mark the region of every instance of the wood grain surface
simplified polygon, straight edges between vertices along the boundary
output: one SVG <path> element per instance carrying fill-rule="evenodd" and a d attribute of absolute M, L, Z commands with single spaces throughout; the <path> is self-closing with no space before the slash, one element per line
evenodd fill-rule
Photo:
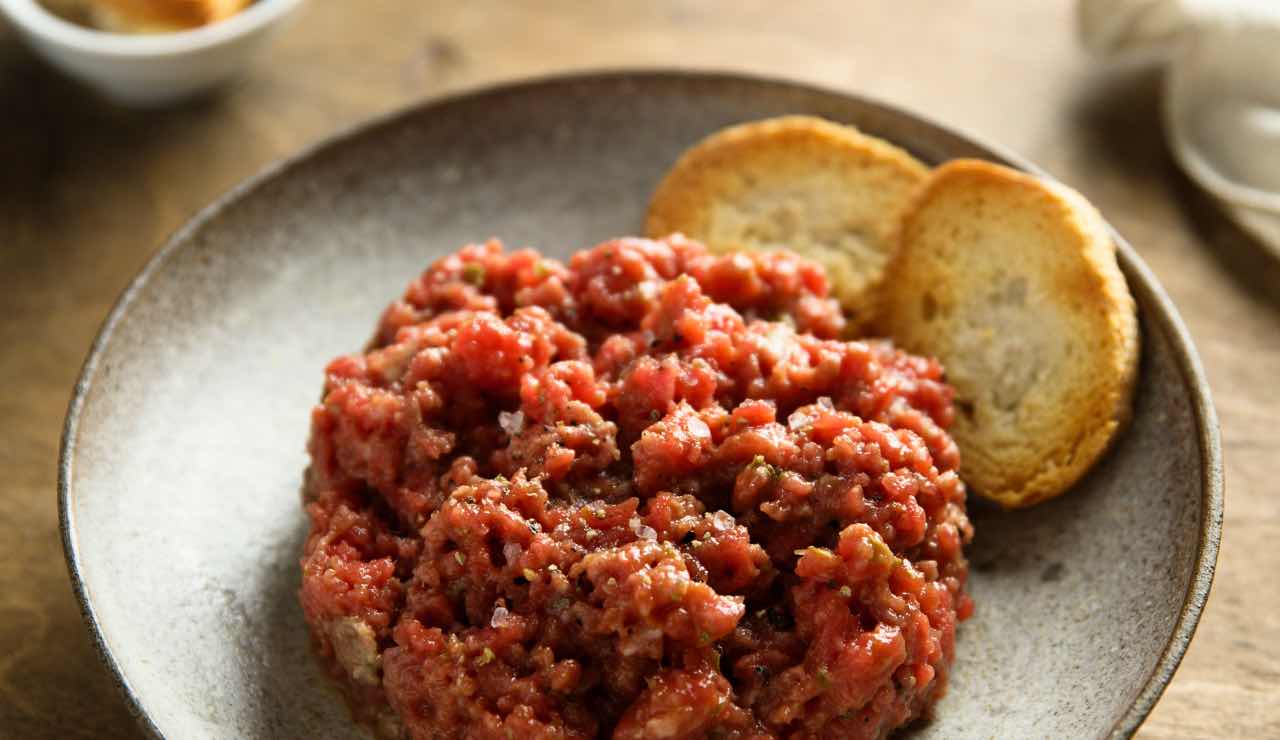
<path fill-rule="evenodd" d="M 1036 162 L 1085 193 L 1136 246 L 1173 296 L 1201 350 L 1221 416 L 1227 468 L 1226 524 L 1216 584 L 1198 634 L 1176 678 L 1142 730 L 1143 737 L 1280 737 L 1280 494 L 1272 466 L 1280 459 L 1280 263 L 1231 227 L 1174 168 L 1158 126 L 1159 73 L 1149 62 L 1101 63 L 1075 45 L 1071 2 L 1060 0 L 801 2 L 469 2 L 311 0 L 242 84 L 216 98 L 160 112 L 137 113 L 110 106 L 45 68 L 0 25 L 0 470 L 0 736 L 26 738 L 135 738 L 141 736 L 91 646 L 69 587 L 57 530 L 55 488 L 58 437 L 69 393 L 94 333 L 115 298 L 167 234 L 224 190 L 266 164 L 351 123 L 426 97 L 499 81 L 575 69 L 644 66 L 730 69 L 792 78 L 882 98 L 998 142 Z"/>

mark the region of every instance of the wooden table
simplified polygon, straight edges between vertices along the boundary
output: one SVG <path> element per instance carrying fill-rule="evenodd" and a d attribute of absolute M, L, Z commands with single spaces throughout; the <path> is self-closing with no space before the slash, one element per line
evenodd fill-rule
<path fill-rule="evenodd" d="M 937 4 L 930 0 L 844 3 L 719 3 L 677 0 L 644 3 L 575 1 L 438 3 L 386 0 L 308 2 L 245 83 L 217 99 L 162 112 L 138 113 L 111 107 L 48 71 L 0 27 L 0 465 L 6 475 L 0 493 L 0 736 L 130 738 L 140 736 L 91 647 L 67 583 L 55 515 L 55 460 L 64 407 L 86 349 L 113 300 L 167 234 L 215 196 L 267 163 L 363 118 L 427 97 L 497 81 L 572 69 L 678 65 L 748 71 L 815 82 L 892 101 L 1004 144 L 1081 189 L 1139 249 L 1179 305 L 1204 358 L 1222 420 L 1229 498 L 1217 581 L 1197 637 L 1173 683 L 1142 731 L 1146 737 L 1280 737 L 1280 496 L 1270 466 L 1280 459 L 1280 263 L 1226 224 L 1183 178 L 1170 160 L 1158 126 L 1159 74 L 1149 64 L 1105 65 L 1087 57 L 1075 45 L 1070 1 L 974 0 Z"/>

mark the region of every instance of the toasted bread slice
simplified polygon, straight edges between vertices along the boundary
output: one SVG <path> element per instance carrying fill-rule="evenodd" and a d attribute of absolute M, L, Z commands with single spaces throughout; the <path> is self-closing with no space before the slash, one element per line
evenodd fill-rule
<path fill-rule="evenodd" d="M 1100 215 L 1082 196 L 1064 186 L 987 162 L 957 159 L 936 169 L 903 213 L 896 252 L 889 266 L 878 325 L 907 350 L 938 356 L 956 393 L 956 417 L 952 432 L 962 452 L 961 472 L 971 489 L 1009 508 L 1027 506 L 1064 493 L 1100 458 L 1128 418 L 1140 347 L 1134 301 L 1116 262 L 1114 244 Z"/>
<path fill-rule="evenodd" d="M 814 117 L 789 116 L 733 126 L 716 133 L 684 153 L 655 190 L 648 212 L 646 232 L 655 239 L 679 231 L 717 251 L 790 249 L 824 265 L 835 295 L 857 323 L 867 318 L 874 304 L 871 297 L 880 280 L 891 249 L 891 233 L 898 212 L 929 169 L 900 148 L 850 127 Z"/>
<path fill-rule="evenodd" d="M 127 33 L 163 33 L 190 29 L 226 19 L 248 7 L 252 0 L 88 0 L 87 4 L 94 25 L 105 30 Z"/>

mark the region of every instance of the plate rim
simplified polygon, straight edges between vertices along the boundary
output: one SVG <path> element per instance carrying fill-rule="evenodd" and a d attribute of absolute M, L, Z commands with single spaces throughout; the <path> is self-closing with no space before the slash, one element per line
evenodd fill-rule
<path fill-rule="evenodd" d="M 565 72 L 506 80 L 421 99 L 375 116 L 361 119 L 274 161 L 218 196 L 170 235 L 131 280 L 104 319 L 88 351 L 69 401 L 60 440 L 57 487 L 59 530 L 72 589 L 97 654 L 139 725 L 152 737 L 164 737 L 109 648 L 81 571 L 72 486 L 80 419 L 100 361 L 115 330 L 153 276 L 212 219 L 260 187 L 317 156 L 377 130 L 455 104 L 539 89 L 611 82 L 732 84 L 771 87 L 854 101 L 902 117 L 909 118 L 963 140 L 999 162 L 1046 178 L 1057 179 L 1031 162 L 964 129 L 943 123 L 917 111 L 872 97 L 806 81 L 730 70 L 654 67 Z M 1108 732 L 1108 738 L 1127 738 L 1134 734 L 1153 709 L 1185 655 L 1196 630 L 1212 586 L 1221 539 L 1225 488 L 1219 423 L 1204 368 L 1185 323 L 1157 278 L 1131 245 L 1108 221 L 1107 226 L 1116 244 L 1118 261 L 1139 304 L 1153 308 L 1143 319 L 1164 334 L 1191 397 L 1201 457 L 1201 524 L 1193 573 L 1170 637 L 1134 700 Z"/>

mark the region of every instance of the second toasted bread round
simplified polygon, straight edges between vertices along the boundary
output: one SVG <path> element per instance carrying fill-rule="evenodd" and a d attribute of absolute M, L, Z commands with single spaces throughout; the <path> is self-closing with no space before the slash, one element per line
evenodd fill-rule
<path fill-rule="evenodd" d="M 956 417 L 952 432 L 962 452 L 962 475 L 973 490 L 1008 507 L 1026 506 L 1065 492 L 1102 456 L 1128 417 L 1140 349 L 1135 305 L 1116 261 L 1113 239 L 1100 215 L 1078 194 L 1064 186 L 987 162 L 959 160 L 938 167 L 922 187 L 900 222 L 899 243 L 884 286 L 879 326 L 907 349 L 940 358 L 956 393 Z"/>
<path fill-rule="evenodd" d="M 788 116 L 734 126 L 717 132 L 684 153 L 656 189 L 649 208 L 646 232 L 655 239 L 679 231 L 717 251 L 790 249 L 825 266 L 834 294 L 856 322 L 866 319 L 873 304 L 871 296 L 879 282 L 891 248 L 890 234 L 898 212 L 929 170 L 901 148 L 843 125 L 810 116 Z"/>

